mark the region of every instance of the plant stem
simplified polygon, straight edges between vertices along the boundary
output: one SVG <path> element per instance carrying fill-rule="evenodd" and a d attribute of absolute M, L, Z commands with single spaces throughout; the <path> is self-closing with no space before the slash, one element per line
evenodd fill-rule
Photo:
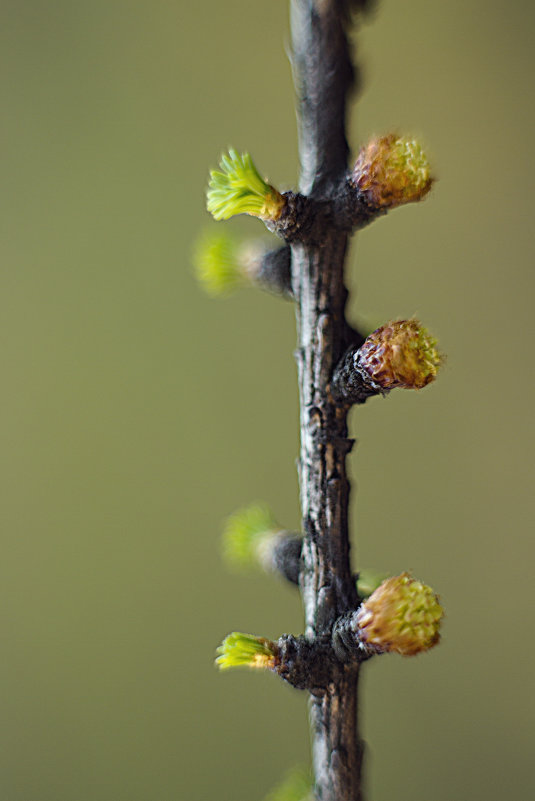
<path fill-rule="evenodd" d="M 343 275 L 347 244 L 347 232 L 326 228 L 320 245 L 292 244 L 292 288 L 297 305 L 301 448 L 299 467 L 304 536 L 300 585 L 305 610 L 306 636 L 312 640 L 329 637 L 336 618 L 359 605 L 349 558 L 348 519 L 349 484 L 344 463 L 353 443 L 347 437 L 347 406 L 335 402 L 328 390 L 333 371 L 346 349 L 345 290 Z M 291 18 L 294 74 L 299 100 L 299 140 L 301 167 L 300 191 L 319 200 L 335 197 L 347 168 L 348 149 L 345 132 L 346 97 L 354 81 L 346 33 L 349 7 L 360 3 L 340 0 L 291 0 Z M 359 665 L 337 665 L 328 688 L 310 697 L 310 717 L 316 790 L 318 801 L 362 801 L 361 771 L 362 748 L 357 729 L 357 684 Z"/>

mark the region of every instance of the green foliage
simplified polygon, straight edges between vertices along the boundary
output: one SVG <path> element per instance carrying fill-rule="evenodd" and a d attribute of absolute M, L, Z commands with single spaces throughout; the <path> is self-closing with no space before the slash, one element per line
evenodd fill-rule
<path fill-rule="evenodd" d="M 275 644 L 264 638 L 238 632 L 233 632 L 226 637 L 216 651 L 217 655 L 216 663 L 220 669 L 244 666 L 256 668 L 268 668 L 273 666 L 275 661 Z"/>
<path fill-rule="evenodd" d="M 243 569 L 258 565 L 263 544 L 281 529 L 278 525 L 268 507 L 260 503 L 254 503 L 236 511 L 227 520 L 222 537 L 223 557 L 230 566 Z"/>
<path fill-rule="evenodd" d="M 283 780 L 266 796 L 265 801 L 308 801 L 312 801 L 312 792 L 313 782 L 311 773 L 301 767 L 296 767 L 289 771 Z"/>
<path fill-rule="evenodd" d="M 199 237 L 195 245 L 193 255 L 193 265 L 197 279 L 206 292 L 214 297 L 229 294 L 247 283 L 247 280 L 240 257 L 240 248 L 238 242 L 231 236 L 217 232 L 207 231 Z"/>
<path fill-rule="evenodd" d="M 245 153 L 239 155 L 236 150 L 230 148 L 228 155 L 222 155 L 220 165 L 221 171 L 211 170 L 207 198 L 207 208 L 216 220 L 224 220 L 236 215 L 245 213 L 265 219 L 277 219 L 284 204 L 283 198 L 275 189 L 262 179 L 249 154 Z"/>
<path fill-rule="evenodd" d="M 357 582 L 357 591 L 360 598 L 365 598 L 369 596 L 389 577 L 389 573 L 379 572 L 370 568 L 366 568 L 359 571 Z"/>

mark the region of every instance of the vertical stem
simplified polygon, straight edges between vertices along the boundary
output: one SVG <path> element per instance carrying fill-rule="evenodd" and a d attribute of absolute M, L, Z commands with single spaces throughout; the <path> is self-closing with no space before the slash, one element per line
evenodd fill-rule
<path fill-rule="evenodd" d="M 349 486 L 345 461 L 353 442 L 347 438 L 347 409 L 337 405 L 330 396 L 328 386 L 334 367 L 342 355 L 344 344 L 346 291 L 343 280 L 347 241 L 345 232 L 326 229 L 320 246 L 292 245 L 292 288 L 298 303 L 298 344 L 297 357 L 299 373 L 301 445 L 299 465 L 304 538 L 300 585 L 305 609 L 306 633 L 311 639 L 328 636 L 337 617 L 358 604 L 349 560 L 348 517 Z M 349 0 L 291 0 L 291 16 L 294 74 L 299 100 L 299 121 L 301 172 L 300 190 L 319 199 L 332 197 L 347 168 L 348 149 L 345 132 L 346 97 L 354 79 L 345 30 Z M 358 666 L 340 666 L 333 672 L 333 681 L 322 694 L 310 697 L 310 717 L 317 798 L 321 801 L 361 801 L 361 747 L 357 727 L 357 688 Z"/>

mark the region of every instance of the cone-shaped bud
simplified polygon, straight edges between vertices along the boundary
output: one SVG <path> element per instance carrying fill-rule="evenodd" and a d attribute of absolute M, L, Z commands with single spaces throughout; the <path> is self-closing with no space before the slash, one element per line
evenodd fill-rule
<path fill-rule="evenodd" d="M 277 538 L 281 530 L 268 507 L 259 503 L 254 503 L 237 511 L 228 518 L 222 536 L 223 555 L 226 561 L 230 566 L 238 568 L 247 568 L 253 566 L 263 566 L 268 555 L 267 553 Z"/>
<path fill-rule="evenodd" d="M 379 572 L 370 568 L 366 568 L 359 571 L 357 579 L 357 592 L 360 598 L 366 598 L 372 594 L 389 576 L 389 574 L 384 572 Z"/>
<path fill-rule="evenodd" d="M 221 296 L 230 294 L 238 288 L 249 285 L 256 279 L 261 267 L 262 261 L 267 249 L 263 243 L 256 240 L 241 242 L 229 235 L 209 231 L 200 236 L 194 248 L 193 257 L 193 264 L 196 276 L 203 289 L 212 296 Z"/>
<path fill-rule="evenodd" d="M 417 140 L 391 135 L 373 139 L 360 150 L 351 175 L 351 182 L 363 197 L 368 205 L 377 208 L 393 208 L 404 204 L 421 200 L 430 190 L 433 182 L 427 158 Z"/>
<path fill-rule="evenodd" d="M 263 668 L 268 669 L 276 666 L 277 646 L 271 641 L 264 638 L 238 632 L 233 632 L 226 637 L 217 649 L 216 665 L 221 669 L 244 666 L 254 668 Z"/>
<path fill-rule="evenodd" d="M 248 153 L 238 154 L 232 147 L 226 155 L 222 156 L 220 164 L 221 170 L 212 170 L 210 174 L 209 185 L 207 193 L 207 208 L 216 220 L 224 220 L 236 215 L 244 213 L 259 217 L 264 220 L 278 221 L 286 201 L 277 190 L 262 179 Z"/>
<path fill-rule="evenodd" d="M 359 641 L 365 649 L 378 652 L 394 652 L 406 656 L 415 655 L 431 648 L 439 642 L 439 632 L 443 611 L 438 599 L 431 588 L 412 578 L 407 572 L 399 576 L 387 579 L 359 608 L 356 619 Z"/>
<path fill-rule="evenodd" d="M 289 771 L 285 777 L 268 795 L 264 801 L 308 801 L 312 801 L 312 794 L 313 780 L 310 772 L 300 767 Z"/>
<path fill-rule="evenodd" d="M 375 330 L 365 341 L 358 353 L 357 365 L 365 370 L 372 380 L 384 390 L 388 390 L 397 387 L 412 389 L 421 389 L 436 377 L 442 359 L 436 348 L 436 341 L 416 319 L 391 322 Z"/>

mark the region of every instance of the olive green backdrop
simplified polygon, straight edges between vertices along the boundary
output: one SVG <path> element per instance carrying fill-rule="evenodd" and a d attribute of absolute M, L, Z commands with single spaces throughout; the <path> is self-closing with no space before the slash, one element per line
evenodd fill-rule
<path fill-rule="evenodd" d="M 232 577 L 220 563 L 218 539 L 224 516 L 254 498 L 268 501 L 283 525 L 299 525 L 295 460 L 298 444 L 292 305 L 250 290 L 222 302 L 206 298 L 192 279 L 189 253 L 196 233 L 209 222 L 202 199 L 208 171 L 228 144 L 250 150 L 261 170 L 283 189 L 295 185 L 297 161 L 286 0 L 208 0 L 191 4 L 178 0 L 2 0 L 0 6 L 1 112 L 1 314 L 0 801 L 259 801 L 290 765 L 308 760 L 306 698 L 269 675 L 216 673 L 213 649 L 233 628 L 271 636 L 302 630 L 298 595 L 266 576 Z M 525 2 L 385 0 L 357 35 L 364 89 L 352 116 L 351 141 L 355 148 L 372 133 L 414 132 L 426 143 L 440 180 L 426 203 L 396 211 L 360 234 L 350 256 L 351 316 L 373 326 L 395 317 L 418 314 L 437 336 L 449 358 L 438 382 L 420 393 L 395 392 L 353 411 L 352 522 L 355 563 L 397 572 L 408 568 L 439 591 L 447 612 L 442 646 L 420 658 L 381 657 L 366 665 L 362 690 L 369 796 L 374 801 L 499 801 L 533 796 L 533 461 L 533 7 Z M 250 235 L 263 233 L 259 222 L 248 219 L 219 224 Z"/>

